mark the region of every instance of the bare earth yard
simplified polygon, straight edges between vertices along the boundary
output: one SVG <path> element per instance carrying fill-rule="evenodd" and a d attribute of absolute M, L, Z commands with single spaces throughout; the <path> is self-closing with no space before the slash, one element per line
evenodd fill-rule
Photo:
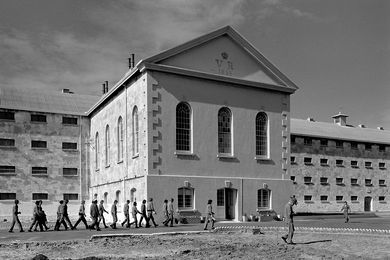
<path fill-rule="evenodd" d="M 80 240 L 66 241 L 6 243 L 0 243 L 0 259 L 31 259 L 40 253 L 51 259 L 170 259 L 390 259 L 390 236 L 386 235 L 350 234 L 306 233 L 296 233 L 294 240 L 297 245 L 287 245 L 280 238 L 281 232 L 271 231 L 255 235 L 251 233 L 238 231 L 232 232 L 219 232 L 179 235 L 138 236 L 122 238 L 109 238 L 97 239 L 92 241 Z"/>

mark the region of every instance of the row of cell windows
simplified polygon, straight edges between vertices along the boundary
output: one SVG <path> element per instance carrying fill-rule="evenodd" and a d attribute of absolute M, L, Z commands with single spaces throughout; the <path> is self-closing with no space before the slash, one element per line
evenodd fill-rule
<path fill-rule="evenodd" d="M 344 167 L 348 164 L 342 159 L 336 159 L 334 164 L 338 167 Z M 306 165 L 314 165 L 313 159 L 310 157 L 304 157 L 302 162 Z M 330 164 L 328 159 L 326 158 L 320 158 L 319 162 L 321 166 L 329 166 Z M 353 168 L 359 168 L 359 162 L 356 160 L 351 160 L 349 165 Z M 373 163 L 370 161 L 365 161 L 364 163 L 364 167 L 367 168 L 373 168 Z M 378 162 L 378 168 L 381 169 L 386 169 L 386 163 L 384 162 Z M 293 164 L 298 164 L 297 159 L 295 156 L 291 156 L 290 159 L 290 163 Z"/>
<path fill-rule="evenodd" d="M 303 183 L 309 185 L 314 184 L 313 179 L 313 178 L 309 176 L 305 176 L 304 178 L 303 176 Z M 329 178 L 327 177 L 320 177 L 320 182 L 318 182 L 322 185 L 329 185 Z M 344 178 L 338 177 L 339 178 L 335 178 L 335 184 L 338 185 L 345 185 L 345 183 Z M 364 185 L 367 186 L 373 186 L 373 182 L 372 179 L 370 179 L 366 178 L 365 180 L 364 178 Z M 359 185 L 359 181 L 358 178 L 350 178 L 350 184 L 353 185 Z M 382 179 L 379 179 L 378 181 L 378 185 L 381 186 L 386 186 L 386 180 Z M 290 178 L 296 185 L 297 183 L 296 176 L 290 176 Z"/>
<path fill-rule="evenodd" d="M 47 193 L 32 193 L 32 200 L 49 200 L 49 194 Z M 15 200 L 17 194 L 15 193 L 0 193 L 0 200 Z M 64 193 L 63 196 L 63 200 L 78 200 L 79 197 L 77 193 Z"/>
<path fill-rule="evenodd" d="M 192 128 L 193 123 L 192 120 L 192 113 L 190 105 L 184 102 L 180 102 L 176 108 L 176 151 L 185 151 L 190 152 L 192 148 L 191 146 Z M 225 106 L 218 111 L 218 154 L 232 154 L 232 131 L 232 113 L 230 109 Z M 265 112 L 260 112 L 256 115 L 255 122 L 255 144 L 256 156 L 268 157 L 268 118 Z"/>
<path fill-rule="evenodd" d="M 317 139 L 309 137 L 300 137 L 298 138 L 303 138 L 303 144 L 306 146 L 313 146 L 314 142 L 318 142 L 321 148 L 322 147 L 326 147 L 330 146 L 330 142 L 334 142 L 336 148 L 342 149 L 346 147 L 350 147 L 350 149 L 354 150 L 358 150 L 360 145 L 361 149 L 363 149 L 367 151 L 371 151 L 374 146 L 377 146 L 379 151 L 381 152 L 385 152 L 386 151 L 386 147 L 390 147 L 389 145 L 370 143 L 362 143 L 351 141 L 336 140 L 326 139 Z M 294 135 L 291 135 L 291 144 L 295 144 L 298 136 Z"/>
<path fill-rule="evenodd" d="M 8 165 L 0 165 L 0 175 L 15 175 L 16 173 L 16 166 Z M 47 176 L 48 174 L 48 167 L 31 167 L 31 174 L 34 176 L 43 176 L 41 175 Z M 62 172 L 63 176 L 77 176 L 78 174 L 78 168 L 62 168 Z"/>
<path fill-rule="evenodd" d="M 4 138 L 0 138 L 0 147 L 15 147 L 15 139 Z M 39 140 L 31 140 L 31 148 L 44 148 L 44 149 L 48 148 L 47 141 Z M 65 150 L 77 150 L 77 148 L 78 144 L 74 142 L 62 142 L 62 149 Z"/>
<path fill-rule="evenodd" d="M 313 195 L 304 195 L 304 202 L 313 202 Z M 327 195 L 320 195 L 319 197 L 321 202 L 328 202 L 329 200 L 329 196 Z M 335 197 L 336 202 L 344 202 L 346 198 L 343 197 L 345 196 L 339 195 Z M 353 202 L 359 202 L 358 197 L 359 196 L 352 195 L 354 196 L 350 196 L 350 201 Z M 378 201 L 381 202 L 385 202 L 385 196 L 378 196 Z"/>
<path fill-rule="evenodd" d="M 43 114 L 31 114 L 30 120 L 31 122 L 40 123 L 47 123 L 47 116 Z M 15 112 L 7 111 L 0 111 L 0 120 L 16 121 L 15 120 Z M 62 119 L 62 124 L 67 125 L 77 125 L 78 123 L 78 118 L 74 117 L 69 117 L 63 116 Z"/>
<path fill-rule="evenodd" d="M 133 157 L 137 156 L 139 152 L 139 129 L 138 110 L 136 106 L 135 106 L 132 113 L 132 151 Z M 122 116 L 119 116 L 117 123 L 117 131 L 116 135 L 117 149 L 118 152 L 117 157 L 118 162 L 123 161 L 124 151 L 124 134 L 123 121 Z M 110 126 L 107 124 L 105 128 L 104 143 L 104 158 L 105 166 L 109 166 L 111 158 L 110 157 L 111 146 L 110 133 Z M 100 147 L 99 132 L 96 132 L 95 137 L 95 142 L 94 146 L 95 152 L 95 168 L 97 171 L 100 167 L 99 163 L 100 161 Z"/>

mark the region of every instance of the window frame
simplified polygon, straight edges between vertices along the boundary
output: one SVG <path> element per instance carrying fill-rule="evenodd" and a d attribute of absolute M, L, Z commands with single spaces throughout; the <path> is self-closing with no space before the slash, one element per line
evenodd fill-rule
<path fill-rule="evenodd" d="M 63 193 L 63 200 L 74 201 L 78 201 L 79 199 L 79 194 L 77 193 Z"/>
<path fill-rule="evenodd" d="M 138 107 L 136 106 L 133 107 L 132 116 L 132 152 L 133 158 L 138 157 L 139 155 L 139 122 Z"/>
<path fill-rule="evenodd" d="M 269 136 L 269 124 L 268 115 L 264 112 L 260 112 L 256 114 L 255 125 L 255 158 L 258 159 L 269 159 L 269 148 L 270 150 L 269 141 L 270 137 Z"/>
<path fill-rule="evenodd" d="M 31 175 L 34 176 L 48 176 L 48 167 L 34 166 L 32 167 L 31 168 Z M 34 172 L 35 170 L 35 174 Z"/>
<path fill-rule="evenodd" d="M 0 192 L 0 201 L 12 201 L 16 199 L 16 193 L 10 192 Z"/>
<path fill-rule="evenodd" d="M 0 120 L 3 121 L 15 121 L 15 112 L 11 111 L 6 111 L 2 110 L 4 111 L 0 111 Z"/>
<path fill-rule="evenodd" d="M 270 189 L 266 188 L 262 188 L 257 190 L 257 209 L 260 210 L 270 210 L 271 208 L 271 202 L 272 192 Z M 265 204 L 262 203 L 266 202 L 265 203 Z M 264 194 L 265 193 L 267 194 Z"/>
<path fill-rule="evenodd" d="M 63 167 L 62 170 L 62 176 L 65 177 L 74 177 L 79 175 L 79 171 L 77 167 Z M 65 174 L 66 171 L 69 171 L 67 170 L 72 171 L 70 170 L 74 171 L 74 169 L 76 173 L 74 174 Z"/>
<path fill-rule="evenodd" d="M 219 157 L 232 157 L 233 155 L 233 118 L 231 110 L 227 107 L 223 107 L 219 109 L 218 114 L 218 153 Z M 224 121 L 227 120 L 226 122 Z"/>
<path fill-rule="evenodd" d="M 99 138 L 99 134 L 100 133 L 96 132 L 95 137 L 95 171 L 98 171 L 100 168 L 100 155 Z"/>
<path fill-rule="evenodd" d="M 12 165 L 0 165 L 0 175 L 16 175 L 16 166 Z"/>
<path fill-rule="evenodd" d="M 63 116 L 62 119 L 62 124 L 64 125 L 73 126 L 78 125 L 78 119 L 77 117 L 73 117 Z"/>
<path fill-rule="evenodd" d="M 176 133 L 175 140 L 175 149 L 178 154 L 183 153 L 192 153 L 192 146 L 193 148 L 192 139 L 192 132 L 193 134 L 192 127 L 193 129 L 192 120 L 192 110 L 190 105 L 186 102 L 181 102 L 176 105 L 175 129 Z"/>
<path fill-rule="evenodd" d="M 109 167 L 110 165 L 110 128 L 108 124 L 107 124 L 105 128 L 105 167 Z"/>
<path fill-rule="evenodd" d="M 123 121 L 122 116 L 119 116 L 117 124 L 117 137 L 118 153 L 117 160 L 118 162 L 122 162 L 124 157 L 124 143 L 123 126 Z"/>
<path fill-rule="evenodd" d="M 189 210 L 193 210 L 194 208 L 194 196 L 195 198 L 194 188 L 188 187 L 179 187 L 177 190 L 178 208 L 178 210 L 184 210 L 182 211 Z M 188 198 L 185 197 L 187 196 L 191 196 L 189 202 L 190 200 L 190 205 L 188 205 L 187 206 L 186 201 L 188 201 Z M 190 194 L 186 194 L 186 190 L 190 192 Z M 180 192 L 182 189 L 183 193 L 181 195 Z M 180 197 L 181 196 L 183 197 Z"/>
<path fill-rule="evenodd" d="M 42 114 L 30 114 L 30 122 L 33 123 L 47 123 L 47 116 Z"/>
<path fill-rule="evenodd" d="M 37 193 L 32 193 L 32 199 L 33 201 L 40 200 L 48 201 L 49 199 L 49 194 L 47 193 L 39 192 L 35 192 Z"/>
<path fill-rule="evenodd" d="M 48 149 L 48 146 L 47 141 L 39 140 L 31 140 L 31 149 Z M 44 144 L 44 146 L 40 146 L 42 145 Z"/>

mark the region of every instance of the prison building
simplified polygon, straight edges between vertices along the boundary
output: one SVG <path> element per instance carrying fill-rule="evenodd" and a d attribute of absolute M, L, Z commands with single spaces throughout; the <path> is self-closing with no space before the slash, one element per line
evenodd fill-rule
<path fill-rule="evenodd" d="M 56 92 L 44 92 L 26 89 L 13 89 L 1 88 L 0 93 L 0 216 L 10 216 L 14 199 L 20 200 L 21 219 L 31 219 L 35 200 L 42 200 L 44 210 L 51 219 L 55 217 L 59 199 L 69 199 L 69 211 L 77 215 L 79 200 L 89 198 L 86 168 L 86 143 L 89 137 L 89 120 L 85 113 L 100 97 L 73 94 L 67 89 Z"/>
<path fill-rule="evenodd" d="M 363 124 L 356 127 L 347 124 L 347 115 L 340 113 L 333 117 L 334 123 L 318 122 L 311 118 L 306 120 L 298 119 L 291 119 L 291 137 L 290 178 L 293 182 L 295 193 L 299 202 L 297 212 L 339 212 L 345 200 L 349 203 L 353 212 L 388 211 L 390 176 L 390 132 L 380 127 L 376 129 L 366 128 Z"/>
<path fill-rule="evenodd" d="M 286 201 L 293 192 L 293 185 L 287 173 L 289 166 L 290 95 L 297 91 L 297 86 L 283 74 L 268 60 L 236 31 L 228 26 L 202 36 L 139 62 L 133 67 L 87 112 L 90 122 L 90 193 L 91 198 L 102 199 L 109 206 L 115 200 L 119 200 L 119 212 L 126 199 L 139 202 L 145 199 L 154 198 L 155 209 L 160 210 L 164 199 L 175 199 L 175 208 L 182 212 L 205 212 L 205 206 L 209 198 L 213 200 L 217 219 L 241 220 L 242 215 L 256 214 L 260 210 L 274 210 L 281 214 Z"/>

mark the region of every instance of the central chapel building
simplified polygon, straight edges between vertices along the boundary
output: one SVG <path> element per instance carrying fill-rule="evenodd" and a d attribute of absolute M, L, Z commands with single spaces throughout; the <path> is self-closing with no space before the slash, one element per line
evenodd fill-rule
<path fill-rule="evenodd" d="M 259 210 L 273 210 L 282 215 L 284 205 L 293 192 L 293 185 L 289 177 L 290 96 L 299 88 L 231 27 L 227 26 L 139 62 L 87 112 L 90 122 L 89 168 L 90 176 L 90 198 L 103 199 L 107 205 L 118 199 L 119 212 L 125 200 L 140 202 L 144 199 L 153 198 L 156 210 L 160 211 L 164 199 L 175 199 L 175 209 L 182 211 L 197 211 L 204 213 L 207 201 L 212 198 L 217 219 L 240 220 L 243 215 L 255 214 Z"/>

